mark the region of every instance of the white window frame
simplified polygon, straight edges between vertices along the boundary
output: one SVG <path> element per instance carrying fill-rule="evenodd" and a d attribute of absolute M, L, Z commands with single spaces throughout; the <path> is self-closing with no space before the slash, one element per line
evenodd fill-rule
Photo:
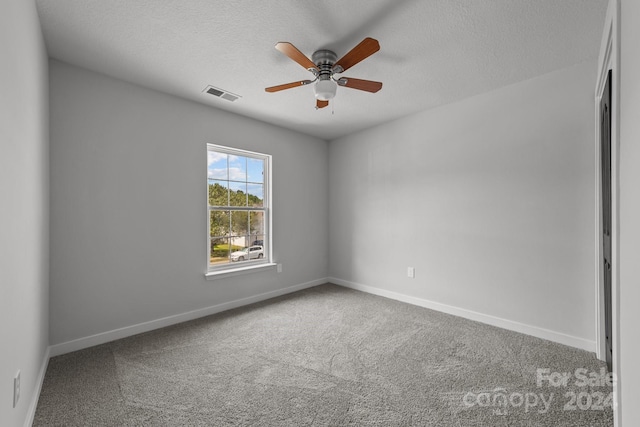
<path fill-rule="evenodd" d="M 233 206 L 209 206 L 209 180 L 207 179 L 206 193 L 207 217 L 207 246 L 206 255 L 207 269 L 205 275 L 208 280 L 261 271 L 277 266 L 272 260 L 272 221 L 271 182 L 272 156 L 268 154 L 249 151 L 230 147 L 207 143 L 207 155 L 211 151 L 261 160 L 264 162 L 263 177 L 263 208 Z M 264 228 L 263 247 L 264 255 L 262 259 L 250 260 L 235 263 L 231 262 L 217 265 L 211 265 L 211 239 L 210 230 L 211 212 L 222 209 L 230 211 L 264 212 Z"/>

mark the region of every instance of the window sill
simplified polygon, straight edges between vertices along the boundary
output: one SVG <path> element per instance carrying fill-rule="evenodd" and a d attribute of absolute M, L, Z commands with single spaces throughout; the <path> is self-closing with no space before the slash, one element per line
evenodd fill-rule
<path fill-rule="evenodd" d="M 217 271 L 210 271 L 204 274 L 207 280 L 215 280 L 234 276 L 247 274 L 260 272 L 269 270 L 273 270 L 277 265 L 276 263 L 266 263 L 262 264 L 223 270 Z"/>

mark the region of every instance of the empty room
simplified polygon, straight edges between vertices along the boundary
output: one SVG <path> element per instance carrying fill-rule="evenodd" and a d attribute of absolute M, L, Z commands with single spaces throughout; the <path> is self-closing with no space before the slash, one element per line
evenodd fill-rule
<path fill-rule="evenodd" d="M 4 0 L 0 6 L 0 282 L 0 426 L 637 426 L 640 422 L 639 313 L 640 289 L 640 141 L 640 2 L 633 0 L 425 0 L 283 1 Z"/>

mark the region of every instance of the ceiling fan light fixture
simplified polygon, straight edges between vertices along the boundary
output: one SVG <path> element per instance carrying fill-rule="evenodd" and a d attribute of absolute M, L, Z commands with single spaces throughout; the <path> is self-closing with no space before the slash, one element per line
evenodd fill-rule
<path fill-rule="evenodd" d="M 317 81 L 314 87 L 315 98 L 322 101 L 327 101 L 332 99 L 335 97 L 337 89 L 337 83 L 331 79 Z"/>

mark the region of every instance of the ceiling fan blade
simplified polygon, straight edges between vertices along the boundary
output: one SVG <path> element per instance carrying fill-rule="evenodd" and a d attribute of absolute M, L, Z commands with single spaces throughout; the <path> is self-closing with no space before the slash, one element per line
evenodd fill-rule
<path fill-rule="evenodd" d="M 347 70 L 376 52 L 381 48 L 378 41 L 372 38 L 367 37 L 350 51 L 335 63 L 333 67 L 333 72 L 340 73 Z"/>
<path fill-rule="evenodd" d="M 344 77 L 343 77 L 338 80 L 338 85 L 342 86 L 374 93 L 378 92 L 382 87 L 383 83 L 374 81 Z"/>
<path fill-rule="evenodd" d="M 271 93 L 300 86 L 307 85 L 313 82 L 312 80 L 302 80 L 304 81 L 293 82 L 285 84 L 265 88 L 265 91 Z"/>
<path fill-rule="evenodd" d="M 308 70 L 317 70 L 317 66 L 307 57 L 301 52 L 292 44 L 288 42 L 278 42 L 275 46 L 276 49 L 283 53 L 296 62 Z"/>
<path fill-rule="evenodd" d="M 320 109 L 328 106 L 329 105 L 329 101 L 317 100 L 316 105 L 316 109 Z"/>

